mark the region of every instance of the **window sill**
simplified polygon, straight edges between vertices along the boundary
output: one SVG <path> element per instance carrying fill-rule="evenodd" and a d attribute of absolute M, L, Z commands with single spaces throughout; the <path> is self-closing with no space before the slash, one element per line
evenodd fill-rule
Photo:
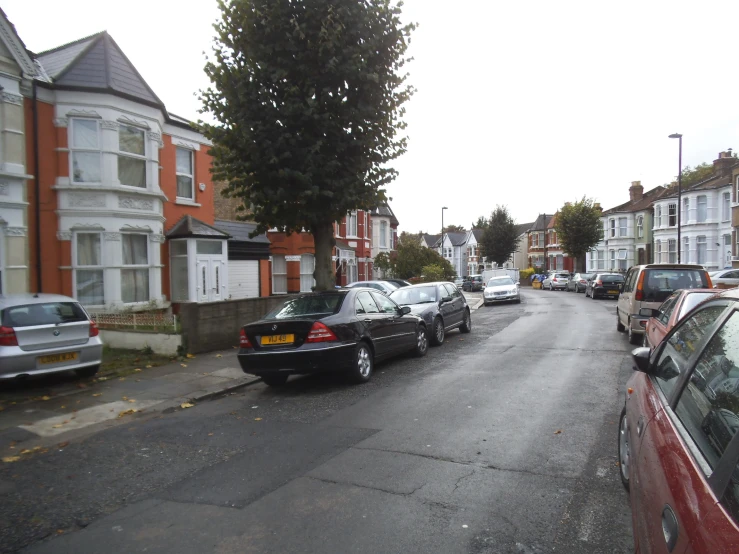
<path fill-rule="evenodd" d="M 183 205 L 195 207 L 201 207 L 201 204 L 193 201 L 189 199 L 177 197 L 175 200 L 175 204 L 179 205 Z"/>

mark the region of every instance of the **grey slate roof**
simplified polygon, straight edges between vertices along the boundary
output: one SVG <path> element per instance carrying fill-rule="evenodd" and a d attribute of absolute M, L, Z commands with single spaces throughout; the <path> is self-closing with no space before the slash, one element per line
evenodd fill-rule
<path fill-rule="evenodd" d="M 540 214 L 537 218 L 535 222 L 530 226 L 529 231 L 544 231 L 548 228 L 548 224 L 553 216 L 552 214 Z"/>
<path fill-rule="evenodd" d="M 437 244 L 439 240 L 441 235 L 439 234 L 434 235 L 430 234 L 423 234 L 422 237 L 427 247 L 433 247 Z"/>
<path fill-rule="evenodd" d="M 534 223 L 535 222 L 530 222 L 532 223 L 517 224 L 516 227 L 516 231 L 518 237 L 524 233 L 525 233 L 533 227 Z"/>
<path fill-rule="evenodd" d="M 99 33 L 39 54 L 37 58 L 56 87 L 112 92 L 130 98 L 163 108 L 163 104 L 108 33 L 104 31 Z"/>
<path fill-rule="evenodd" d="M 448 237 L 453 246 L 459 246 L 464 245 L 467 241 L 467 232 L 447 232 L 444 236 Z M 439 248 L 441 240 L 441 235 L 440 235 L 434 246 Z"/>
<path fill-rule="evenodd" d="M 223 239 L 228 239 L 231 235 L 205 223 L 189 215 L 184 215 L 165 235 L 167 239 L 180 238 L 200 238 Z"/>
<path fill-rule="evenodd" d="M 214 225 L 216 228 L 231 236 L 231 240 L 249 242 L 270 244 L 266 234 L 263 233 L 252 238 L 248 235 L 255 230 L 257 226 L 256 223 L 227 221 L 223 220 L 215 220 Z"/>
<path fill-rule="evenodd" d="M 370 214 L 373 215 L 389 217 L 391 218 L 391 223 L 399 226 L 399 222 L 396 217 L 394 213 L 387 203 L 382 205 L 371 210 Z"/>

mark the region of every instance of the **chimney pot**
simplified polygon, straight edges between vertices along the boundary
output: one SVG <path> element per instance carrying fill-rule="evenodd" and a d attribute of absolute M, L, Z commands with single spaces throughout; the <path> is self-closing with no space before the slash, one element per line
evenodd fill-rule
<path fill-rule="evenodd" d="M 630 201 L 634 201 L 641 200 L 644 196 L 644 190 L 642 185 L 640 181 L 633 181 L 629 190 L 630 197 Z"/>

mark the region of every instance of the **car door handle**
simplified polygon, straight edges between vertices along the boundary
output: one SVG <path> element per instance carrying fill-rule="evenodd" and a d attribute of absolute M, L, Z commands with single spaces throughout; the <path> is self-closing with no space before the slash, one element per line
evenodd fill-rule
<path fill-rule="evenodd" d="M 662 527 L 668 552 L 672 552 L 677 544 L 679 529 L 678 523 L 674 512 L 669 505 L 665 505 L 662 514 Z"/>

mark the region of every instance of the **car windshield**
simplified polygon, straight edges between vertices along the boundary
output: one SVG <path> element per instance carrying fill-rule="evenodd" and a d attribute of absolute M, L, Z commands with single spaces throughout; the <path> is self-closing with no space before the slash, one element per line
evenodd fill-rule
<path fill-rule="evenodd" d="M 7 308 L 2 311 L 2 325 L 15 328 L 45 325 L 54 325 L 73 322 L 87 321 L 88 319 L 84 311 L 78 303 L 74 302 L 49 302 L 45 303 L 32 304 L 15 306 Z"/>
<path fill-rule="evenodd" d="M 699 304 L 701 302 L 712 296 L 715 293 L 709 292 L 702 293 L 695 292 L 697 293 L 688 294 L 685 299 L 681 307 L 678 319 L 682 319 L 685 314 L 686 314 Z"/>
<path fill-rule="evenodd" d="M 327 294 L 306 295 L 291 299 L 286 301 L 265 315 L 263 319 L 285 319 L 321 315 L 330 315 L 336 313 L 340 308 L 345 294 L 337 294 L 329 293 Z"/>
<path fill-rule="evenodd" d="M 646 274 L 643 281 L 644 301 L 649 302 L 663 302 L 673 291 L 681 289 L 708 288 L 707 272 L 697 269 L 675 269 L 649 269 L 645 270 Z"/>
<path fill-rule="evenodd" d="M 509 277 L 499 277 L 495 278 L 491 278 L 486 286 L 493 287 L 510 285 L 514 285 L 513 280 Z"/>
<path fill-rule="evenodd" d="M 615 274 L 617 275 L 602 275 L 601 274 L 600 279 L 604 284 L 607 283 L 623 283 L 625 278 L 621 275 Z"/>
<path fill-rule="evenodd" d="M 396 290 L 389 295 L 391 299 L 401 306 L 417 304 L 432 303 L 437 302 L 437 286 L 425 286 L 423 287 L 415 287 L 411 288 L 407 287 Z"/>

